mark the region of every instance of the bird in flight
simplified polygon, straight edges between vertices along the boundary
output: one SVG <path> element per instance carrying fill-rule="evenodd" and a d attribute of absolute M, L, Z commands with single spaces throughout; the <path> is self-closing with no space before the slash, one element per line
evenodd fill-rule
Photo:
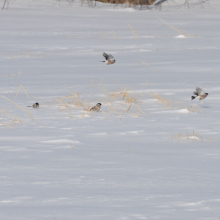
<path fill-rule="evenodd" d="M 197 87 L 196 89 L 197 90 L 193 92 L 195 96 L 191 96 L 191 100 L 196 99 L 194 98 L 199 98 L 199 100 L 201 100 L 205 99 L 208 95 L 208 93 L 204 93 L 206 92 L 201 88 Z"/>
<path fill-rule="evenodd" d="M 101 61 L 99 62 L 104 62 L 108 65 L 109 64 L 114 64 L 116 62 L 114 57 L 110 54 L 105 54 L 107 53 L 103 52 L 103 56 L 105 57 L 106 61 Z"/>

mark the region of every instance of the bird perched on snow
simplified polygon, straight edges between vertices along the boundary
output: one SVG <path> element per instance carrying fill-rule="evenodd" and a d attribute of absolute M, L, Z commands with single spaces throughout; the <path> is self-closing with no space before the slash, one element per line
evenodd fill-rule
<path fill-rule="evenodd" d="M 27 106 L 27 107 L 38 108 L 39 108 L 39 103 L 36 103 L 31 106 Z"/>
<path fill-rule="evenodd" d="M 108 65 L 109 64 L 114 64 L 116 62 L 114 58 L 111 54 L 106 54 L 104 51 L 103 54 L 104 58 L 105 56 L 106 61 L 101 61 L 99 62 L 104 62 Z"/>
<path fill-rule="evenodd" d="M 97 103 L 95 106 L 90 109 L 90 111 L 96 112 L 100 111 L 102 103 L 101 105 L 101 103 Z"/>
<path fill-rule="evenodd" d="M 200 98 L 198 99 L 201 100 L 205 99 L 208 95 L 208 93 L 204 93 L 206 92 L 201 88 L 197 87 L 196 89 L 197 90 L 193 92 L 195 96 L 192 96 L 191 99 L 192 100 L 196 98 Z"/>

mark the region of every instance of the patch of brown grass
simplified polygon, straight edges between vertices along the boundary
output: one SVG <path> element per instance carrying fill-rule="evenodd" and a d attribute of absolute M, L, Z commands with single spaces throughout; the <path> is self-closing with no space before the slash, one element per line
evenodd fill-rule
<path fill-rule="evenodd" d="M 143 5 L 150 5 L 155 4 L 153 3 L 157 0 L 97 0 L 97 1 L 105 3 L 116 4 L 116 5 L 121 4 L 130 5 L 128 6 Z M 92 1 L 90 0 L 89 0 L 90 2 Z"/>
<path fill-rule="evenodd" d="M 100 111 L 105 114 L 106 119 L 111 113 L 118 115 L 119 117 L 128 113 L 133 116 L 138 117 L 144 113 L 140 107 L 140 103 L 137 95 L 134 89 L 131 87 L 126 86 L 124 89 L 117 81 L 119 88 L 110 92 L 105 86 L 105 81 L 102 79 L 100 83 L 96 83 L 92 80 L 91 83 L 92 87 L 96 87 L 101 90 L 102 94 L 101 98 L 97 99 L 92 99 L 88 98 L 84 100 L 80 98 L 80 94 L 77 92 L 73 92 L 68 96 L 64 96 L 53 100 L 53 104 L 57 106 L 59 110 L 66 111 L 71 117 L 75 118 L 71 112 L 73 110 L 76 108 L 82 108 L 82 119 L 89 115 L 94 113 L 89 111 L 97 102 L 101 102 L 103 105 L 108 106 L 109 109 L 106 113 L 101 107 Z M 91 97 L 94 93 L 91 93 L 87 96 Z"/>
<path fill-rule="evenodd" d="M 75 108 L 86 108 L 87 106 L 83 100 L 81 100 L 79 96 L 80 96 L 78 92 L 70 92 L 72 93 L 68 96 L 64 96 L 64 97 L 57 98 L 53 100 L 54 104 L 58 104 L 58 107 L 61 108 L 65 108 L 67 109 L 72 107 Z"/>
<path fill-rule="evenodd" d="M 139 114 L 144 114 L 144 113 L 140 107 L 140 102 L 137 95 L 135 91 L 132 87 L 127 86 L 124 88 L 120 85 L 118 81 L 117 82 L 119 86 L 120 87 L 116 90 L 110 91 L 105 91 L 105 101 L 108 106 L 110 106 L 110 110 L 106 117 L 111 113 L 109 112 L 115 112 L 118 116 L 123 115 L 126 113 L 130 113 L 132 115 L 136 117 L 139 117 Z M 135 110 L 135 112 L 134 113 L 131 109 Z"/>

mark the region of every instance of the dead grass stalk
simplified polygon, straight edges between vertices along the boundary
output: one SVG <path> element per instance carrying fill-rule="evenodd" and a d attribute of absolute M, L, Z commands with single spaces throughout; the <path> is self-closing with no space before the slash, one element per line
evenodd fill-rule
<path fill-rule="evenodd" d="M 127 23 L 132 32 L 134 36 L 134 38 L 139 39 L 139 37 L 135 31 L 134 30 L 129 23 Z"/>
<path fill-rule="evenodd" d="M 19 87 L 16 95 L 15 98 L 15 100 L 20 90 L 20 88 L 22 88 L 30 100 L 30 97 L 25 89 L 21 84 Z"/>
<path fill-rule="evenodd" d="M 203 141 L 203 139 L 201 135 L 200 134 L 196 134 L 193 129 L 193 132 L 188 134 L 188 132 L 184 133 L 186 134 L 178 133 L 174 134 L 174 136 L 172 138 L 178 142 L 178 143 L 182 140 L 189 140 L 193 142 L 200 140 L 202 143 Z"/>
<path fill-rule="evenodd" d="M 33 121 L 35 121 L 32 114 L 31 115 L 30 111 L 25 109 L 19 105 L 15 103 L 9 99 L 4 96 L 0 94 L 0 96 L 7 100 L 19 108 L 23 110 L 28 113 Z"/>
<path fill-rule="evenodd" d="M 0 111 L 0 117 L 3 117 L 3 113 L 6 115 L 9 121 L 8 123 L 7 121 L 7 126 L 5 121 L 5 123 L 3 122 L 0 123 L 6 128 L 14 127 L 19 123 L 26 124 L 17 116 L 15 116 L 6 110 L 7 109 L 2 108 Z"/>
<path fill-rule="evenodd" d="M 182 31 L 174 27 L 167 22 L 162 19 L 159 17 L 158 17 L 160 20 L 168 26 L 172 28 L 172 29 L 176 31 L 182 35 L 187 38 L 192 38 L 193 36 L 184 31 Z"/>

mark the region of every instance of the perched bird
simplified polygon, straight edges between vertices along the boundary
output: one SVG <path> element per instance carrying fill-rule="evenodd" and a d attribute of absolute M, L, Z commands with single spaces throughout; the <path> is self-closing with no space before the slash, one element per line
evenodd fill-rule
<path fill-rule="evenodd" d="M 114 58 L 111 54 L 106 54 L 104 51 L 103 54 L 104 58 L 105 56 L 106 61 L 99 61 L 102 62 L 106 62 L 107 66 L 109 64 L 114 64 L 116 62 Z"/>
<path fill-rule="evenodd" d="M 205 93 L 203 89 L 198 87 L 197 86 L 196 91 L 193 92 L 195 96 L 191 96 L 191 100 L 196 99 L 194 98 L 199 98 L 199 100 L 201 100 L 205 99 L 208 95 L 208 93 Z"/>
<path fill-rule="evenodd" d="M 101 105 L 101 103 L 97 103 L 95 106 L 90 109 L 90 111 L 96 112 L 100 111 L 102 103 Z"/>
<path fill-rule="evenodd" d="M 38 108 L 39 108 L 39 103 L 36 103 L 31 106 L 27 106 L 27 107 Z"/>

